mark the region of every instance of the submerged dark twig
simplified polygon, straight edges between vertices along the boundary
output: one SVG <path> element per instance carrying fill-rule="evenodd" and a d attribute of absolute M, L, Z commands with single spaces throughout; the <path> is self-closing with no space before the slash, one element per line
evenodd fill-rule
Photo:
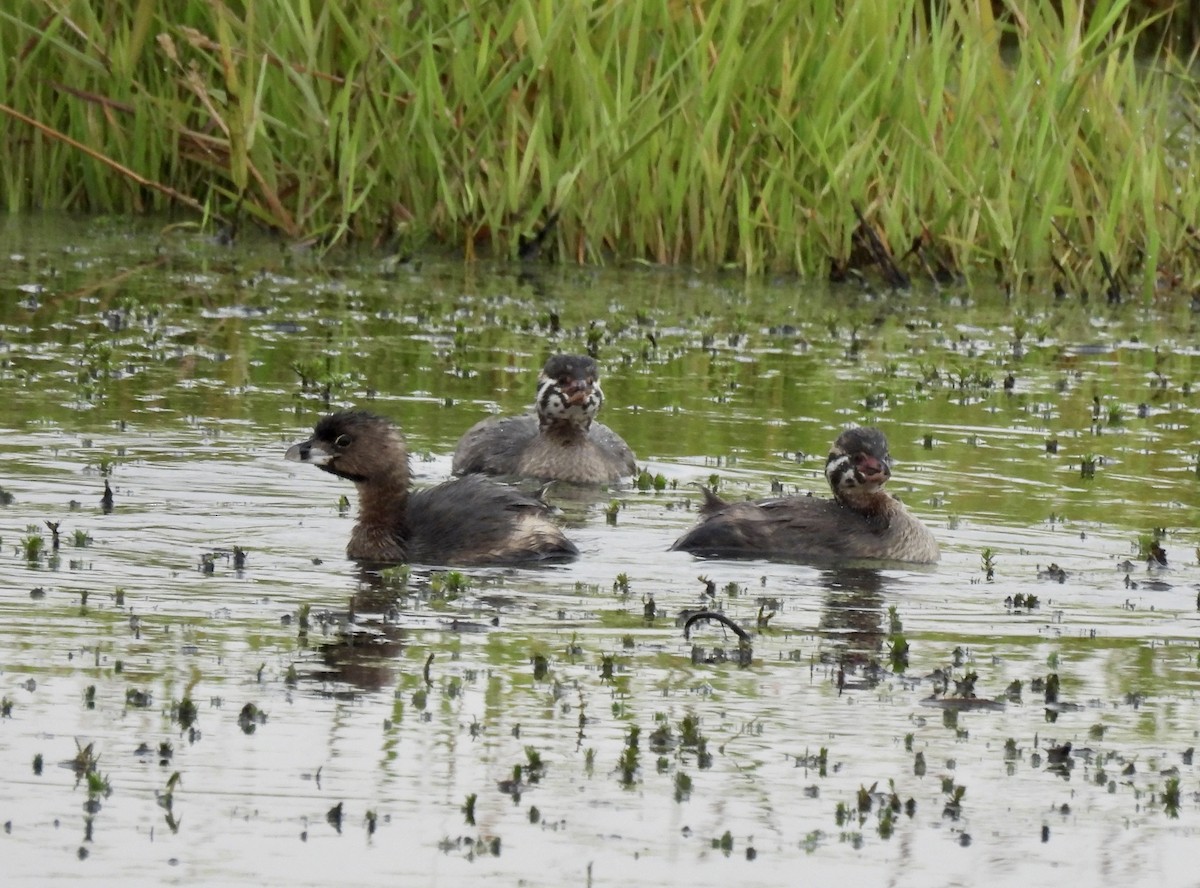
<path fill-rule="evenodd" d="M 719 612 L 713 611 L 699 611 L 688 617 L 683 626 L 685 640 L 690 639 L 690 629 L 693 624 L 702 620 L 714 620 L 728 627 L 743 641 L 747 642 L 751 640 L 750 634 L 731 619 Z"/>

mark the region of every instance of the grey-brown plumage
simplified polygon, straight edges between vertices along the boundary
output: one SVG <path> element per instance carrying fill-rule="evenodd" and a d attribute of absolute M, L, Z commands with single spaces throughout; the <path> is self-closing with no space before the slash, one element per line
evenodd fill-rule
<path fill-rule="evenodd" d="M 539 376 L 534 414 L 484 420 L 471 427 L 458 442 L 451 467 L 455 475 L 475 472 L 493 475 L 594 484 L 613 483 L 636 472 L 635 455 L 622 438 L 595 418 L 603 402 L 597 363 L 588 356 L 558 355 L 549 358 Z"/>
<path fill-rule="evenodd" d="M 673 544 L 672 549 L 709 557 L 756 557 L 780 560 L 821 561 L 859 559 L 876 559 L 930 564 L 940 559 L 938 544 L 930 531 L 897 500 L 882 489 L 892 473 L 886 437 L 875 428 L 852 428 L 839 435 L 827 459 L 826 474 L 835 498 L 830 500 L 805 495 L 729 504 L 705 487 L 701 521 Z"/>
<path fill-rule="evenodd" d="M 346 550 L 349 557 L 368 561 L 458 565 L 475 565 L 568 560 L 578 555 L 578 549 L 549 517 L 547 506 L 539 500 L 474 474 L 413 493 L 407 448 L 399 428 L 389 420 L 364 411 L 342 411 L 319 420 L 310 439 L 292 446 L 284 455 L 290 460 L 315 464 L 324 471 L 355 482 L 359 496 L 359 515 Z"/>

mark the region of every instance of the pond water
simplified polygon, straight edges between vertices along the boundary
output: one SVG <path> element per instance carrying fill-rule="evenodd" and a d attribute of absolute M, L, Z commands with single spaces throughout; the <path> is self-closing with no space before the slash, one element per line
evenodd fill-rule
<path fill-rule="evenodd" d="M 1200 628 L 1197 317 L 1187 304 L 1054 297 L 1045 286 L 1019 297 L 984 288 L 902 293 L 673 271 L 467 265 L 433 257 L 395 264 L 368 253 L 323 258 L 268 240 L 222 247 L 188 227 L 21 217 L 0 224 L 0 698 L 0 847 L 6 884 L 463 884 L 488 875 L 521 886 L 829 884 L 834 877 L 886 885 L 1199 884 L 1189 860 L 1197 833 Z M 456 438 L 482 416 L 526 410 L 546 355 L 592 349 L 604 368 L 604 421 L 626 438 L 659 488 L 548 489 L 583 557 L 555 568 L 363 573 L 343 556 L 354 514 L 352 486 L 282 456 L 329 407 L 363 405 L 404 425 L 420 485 L 447 478 Z M 666 549 L 695 519 L 699 484 L 715 475 L 725 496 L 768 496 L 774 483 L 823 494 L 823 457 L 839 429 L 856 422 L 883 427 L 898 465 L 890 486 L 936 533 L 944 553 L 937 567 L 825 566 L 699 560 Z M 752 660 L 739 667 L 737 638 L 712 623 L 685 639 L 677 615 L 708 603 L 752 630 Z M 973 701 L 939 694 L 939 677 L 975 680 Z M 1168 566 L 1151 570 L 1144 555 L 1157 540 Z"/>

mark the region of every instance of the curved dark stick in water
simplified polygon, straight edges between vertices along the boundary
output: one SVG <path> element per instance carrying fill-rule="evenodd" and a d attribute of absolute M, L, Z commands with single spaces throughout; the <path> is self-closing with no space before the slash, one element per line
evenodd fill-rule
<path fill-rule="evenodd" d="M 689 639 L 690 628 L 693 624 L 702 620 L 714 620 L 721 623 L 734 631 L 741 640 L 749 642 L 750 638 L 749 633 L 732 620 L 720 612 L 710 611 L 701 611 L 691 615 L 685 622 L 683 627 L 685 640 Z"/>

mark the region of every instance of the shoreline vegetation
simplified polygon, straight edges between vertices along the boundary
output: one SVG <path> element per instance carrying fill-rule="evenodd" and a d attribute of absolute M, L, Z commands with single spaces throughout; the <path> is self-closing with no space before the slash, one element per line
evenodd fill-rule
<path fill-rule="evenodd" d="M 1094 294 L 1113 302 L 1132 294 L 1191 293 L 1200 283 L 1200 191 L 1193 183 L 1200 155 L 1200 112 L 1187 3 L 1172 17 L 1130 0 L 940 3 L 923 0 L 777 2 L 652 0 L 482 3 L 288 0 L 156 2 L 11 0 L 1 12 L 0 204 L 8 213 L 47 210 L 103 214 L 162 213 L 233 234 L 246 225 L 326 248 L 363 243 L 399 257 L 430 249 L 453 249 L 466 257 L 543 258 L 583 264 L 634 262 L 906 284 L 910 281 L 997 280 L 1006 288 Z"/>

